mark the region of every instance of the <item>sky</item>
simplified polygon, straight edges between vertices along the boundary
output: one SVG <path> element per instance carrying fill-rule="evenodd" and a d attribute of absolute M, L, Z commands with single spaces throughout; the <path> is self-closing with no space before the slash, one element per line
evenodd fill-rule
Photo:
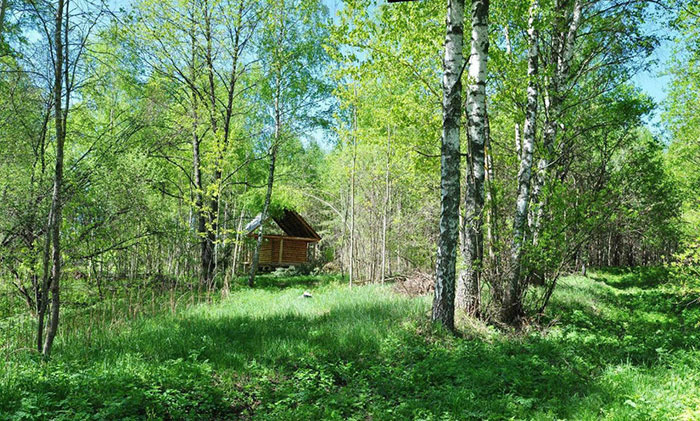
<path fill-rule="evenodd" d="M 659 135 L 662 131 L 660 120 L 663 110 L 663 103 L 667 95 L 667 89 L 671 82 L 671 77 L 663 73 L 671 58 L 674 43 L 669 39 L 676 35 L 674 31 L 669 29 L 667 20 L 668 16 L 661 13 L 645 25 L 645 29 L 649 32 L 657 36 L 661 39 L 660 45 L 654 51 L 650 59 L 656 63 L 647 70 L 640 72 L 631 80 L 648 95 L 653 98 L 657 106 L 656 110 L 646 120 L 646 126 L 654 133 Z"/>

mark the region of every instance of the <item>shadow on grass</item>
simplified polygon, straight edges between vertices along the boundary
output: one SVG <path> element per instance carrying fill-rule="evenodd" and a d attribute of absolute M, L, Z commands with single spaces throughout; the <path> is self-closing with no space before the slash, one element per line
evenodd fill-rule
<path fill-rule="evenodd" d="M 173 418 L 345 419 L 566 419 L 598 418 L 600 407 L 623 398 L 615 385 L 598 381 L 605 371 L 622 363 L 650 366 L 658 361 L 661 354 L 694 347 L 696 340 L 687 335 L 690 325 L 682 321 L 671 298 L 656 290 L 629 294 L 587 284 L 563 282 L 554 302 L 551 317 L 559 319 L 558 327 L 547 334 L 534 333 L 521 337 L 497 337 L 490 341 L 458 339 L 428 328 L 425 315 L 429 304 L 424 300 L 395 297 L 380 289 L 342 289 L 314 291 L 314 299 L 303 299 L 294 291 L 252 291 L 210 309 L 144 321 L 122 333 L 95 339 L 91 348 L 77 343 L 63 349 L 58 367 L 71 367 L 64 380 L 31 372 L 16 379 L 14 385 L 27 393 L 5 399 L 5 407 L 31 396 L 45 396 L 36 405 L 49 411 L 65 408 L 71 416 L 82 414 L 72 407 L 105 416 L 117 417 L 150 415 Z M 50 399 L 41 393 L 51 390 Z"/>
<path fill-rule="evenodd" d="M 654 266 L 652 267 L 618 268 L 616 267 L 602 268 L 598 269 L 596 273 L 589 276 L 593 279 L 607 284 L 619 289 L 637 288 L 644 289 L 651 289 L 656 288 L 668 282 L 668 270 L 662 266 Z"/>
<path fill-rule="evenodd" d="M 670 352 L 696 349 L 697 322 L 700 312 L 699 307 L 687 305 L 692 299 L 680 293 L 667 290 L 648 288 L 629 289 L 627 278 L 630 274 L 621 274 L 619 280 L 612 277 L 591 276 L 591 279 L 601 279 L 602 286 L 561 283 L 548 313 L 550 320 L 554 320 L 567 332 L 571 332 L 570 340 L 577 341 L 593 354 L 590 358 L 600 366 L 623 361 L 630 364 L 649 367 L 659 362 L 660 357 Z M 606 284 L 614 288 L 602 287 Z"/>
<path fill-rule="evenodd" d="M 526 416 L 534 411 L 554 413 L 561 417 L 574 417 L 578 400 L 593 391 L 588 366 L 577 361 L 579 350 L 566 344 L 543 340 L 485 342 L 460 340 L 430 332 L 420 324 L 401 325 L 412 305 L 387 302 L 368 305 L 339 305 L 328 310 L 303 314 L 280 314 L 258 318 L 240 315 L 217 317 L 193 316 L 172 324 L 149 325 L 127 341 L 109 347 L 118 354 L 135 353 L 153 361 L 156 366 L 173 361 L 205 361 L 213 368 L 224 387 L 240 400 L 234 404 L 236 413 L 284 419 L 325 419 L 337 414 L 341 419 L 365 413 L 379 419 L 410 419 L 423 416 L 434 417 L 449 413 L 457 419 Z M 169 344 L 156 350 L 151 344 Z"/>
<path fill-rule="evenodd" d="M 584 304 L 571 303 L 558 311 L 567 330 L 567 335 L 533 336 L 498 340 L 492 343 L 456 339 L 430 331 L 420 320 L 420 313 L 409 300 L 372 303 L 340 303 L 329 307 L 310 305 L 292 311 L 255 317 L 244 315 L 194 315 L 181 319 L 146 325 L 127 340 L 106 346 L 118 355 L 136 353 L 161 364 L 176 360 L 206 361 L 218 375 L 220 382 L 238 398 L 236 413 L 276 415 L 282 419 L 327 418 L 334 412 L 345 418 L 362 412 L 380 419 L 409 419 L 422 416 L 433 417 L 448 414 L 459 419 L 513 417 L 529 418 L 534 414 L 579 418 L 583 399 L 592 394 L 603 400 L 614 400 L 613 392 L 594 381 L 608 366 L 625 362 L 647 366 L 659 359 L 658 349 L 692 348 L 693 344 L 680 332 L 670 328 L 677 320 L 650 317 L 645 313 L 629 319 L 625 317 L 626 305 L 613 296 L 600 295 L 600 300 L 622 312 L 602 315 Z M 157 348 L 152 344 L 169 344 Z"/>

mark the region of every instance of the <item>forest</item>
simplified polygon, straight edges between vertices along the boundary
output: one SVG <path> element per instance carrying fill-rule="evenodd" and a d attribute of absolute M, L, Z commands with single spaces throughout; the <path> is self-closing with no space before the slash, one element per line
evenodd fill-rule
<path fill-rule="evenodd" d="M 0 0 L 0 420 L 148 419 L 169 420 L 552 420 L 700 420 L 700 4 L 692 0 L 29 0 Z"/>

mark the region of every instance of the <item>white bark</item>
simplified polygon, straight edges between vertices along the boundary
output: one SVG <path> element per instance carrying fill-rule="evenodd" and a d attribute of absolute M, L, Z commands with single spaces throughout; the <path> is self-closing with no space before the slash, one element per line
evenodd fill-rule
<path fill-rule="evenodd" d="M 442 89 L 443 93 L 443 117 L 441 155 L 441 208 L 437 254 L 436 276 L 432 314 L 432 322 L 441 324 L 450 330 L 454 329 L 455 267 L 457 247 L 459 217 L 460 177 L 460 130 L 461 108 L 461 74 L 463 67 L 463 44 L 464 0 L 448 0 L 447 7 L 445 49 L 443 63 Z"/>
<path fill-rule="evenodd" d="M 548 173 L 553 161 L 556 147 L 556 139 L 561 121 L 561 106 L 563 101 L 562 93 L 565 89 L 566 81 L 568 77 L 571 63 L 573 57 L 576 37 L 580 24 L 582 13 L 582 0 L 575 0 L 569 24 L 567 29 L 557 29 L 561 32 L 555 38 L 554 73 L 547 88 L 547 95 L 545 99 L 546 117 L 544 125 L 544 149 L 542 157 L 538 163 L 536 184 L 533 189 L 533 196 L 538 202 L 532 216 L 532 237 L 533 245 L 537 245 L 541 229 L 541 223 L 546 205 L 546 199 L 541 192 L 547 182 Z M 568 13 L 567 8 L 567 2 L 562 3 L 557 0 L 557 6 L 562 14 Z M 559 16 L 560 20 L 566 21 L 566 16 Z"/>
<path fill-rule="evenodd" d="M 462 230 L 462 254 L 467 268 L 461 273 L 457 289 L 457 305 L 471 315 L 478 315 L 480 303 L 480 275 L 483 257 L 483 231 L 484 184 L 485 172 L 484 151 L 486 140 L 486 85 L 488 50 L 489 46 L 488 29 L 489 0 L 472 0 L 471 30 L 471 49 L 469 61 L 469 83 L 466 110 L 468 118 L 467 125 L 468 138 L 470 143 L 466 182 L 465 207 Z"/>
<path fill-rule="evenodd" d="M 511 323 L 517 322 L 522 313 L 520 272 L 525 225 L 530 198 L 530 189 L 532 170 L 532 157 L 535 140 L 538 102 L 537 80 L 539 55 L 537 23 L 539 16 L 539 7 L 538 0 L 533 0 L 529 11 L 528 34 L 529 49 L 528 58 L 528 79 L 526 116 L 522 144 L 522 150 L 518 180 L 518 192 L 513 229 L 513 240 L 511 252 L 511 277 L 505 292 L 503 311 L 502 315 L 505 321 Z"/>

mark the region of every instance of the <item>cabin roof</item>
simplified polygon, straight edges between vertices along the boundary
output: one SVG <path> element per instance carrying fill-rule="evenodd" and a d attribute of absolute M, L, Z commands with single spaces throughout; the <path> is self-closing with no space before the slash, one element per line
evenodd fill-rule
<path fill-rule="evenodd" d="M 303 217 L 296 212 L 292 210 L 285 209 L 280 216 L 272 216 L 272 218 L 275 222 L 288 236 L 311 239 L 317 241 L 321 240 L 321 238 L 317 232 L 305 221 Z M 247 234 L 251 234 L 259 227 L 262 222 L 262 214 L 259 214 L 245 226 L 245 230 Z"/>

